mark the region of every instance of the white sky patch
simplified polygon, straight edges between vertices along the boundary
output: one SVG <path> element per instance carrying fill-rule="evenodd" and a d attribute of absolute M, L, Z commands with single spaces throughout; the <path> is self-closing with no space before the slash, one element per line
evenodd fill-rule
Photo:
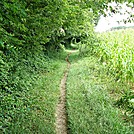
<path fill-rule="evenodd" d="M 128 27 L 126 26 L 134 26 L 134 22 L 132 23 L 126 23 L 126 25 L 123 21 L 124 20 L 126 20 L 130 15 L 130 13 L 134 14 L 134 8 L 127 7 L 126 4 L 126 3 L 122 4 L 121 5 L 122 9 L 119 8 L 120 13 L 116 13 L 116 14 L 110 12 L 110 10 L 106 11 L 105 9 L 105 11 L 107 15 L 107 17 L 102 16 L 104 15 L 101 16 L 97 26 L 95 27 L 95 31 L 98 32 L 103 32 L 111 29 L 113 27 L 124 26 Z M 109 4 L 113 7 L 117 7 L 117 4 L 114 2 Z M 119 21 L 122 21 L 122 22 L 119 23 Z M 112 17 L 111 15 L 112 13 Z"/>

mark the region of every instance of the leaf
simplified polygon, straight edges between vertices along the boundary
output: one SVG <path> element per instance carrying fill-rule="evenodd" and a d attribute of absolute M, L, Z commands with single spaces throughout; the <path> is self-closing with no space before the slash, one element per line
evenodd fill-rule
<path fill-rule="evenodd" d="M 134 103 L 134 99 L 130 99 L 132 100 L 129 100 L 129 102 Z"/>
<path fill-rule="evenodd" d="M 4 48 L 4 43 L 1 39 L 0 42 L 0 47 Z"/>

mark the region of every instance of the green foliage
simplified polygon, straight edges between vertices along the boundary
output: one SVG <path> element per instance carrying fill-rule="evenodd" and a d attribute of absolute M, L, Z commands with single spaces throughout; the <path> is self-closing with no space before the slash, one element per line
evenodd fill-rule
<path fill-rule="evenodd" d="M 133 118 L 133 114 L 134 106 L 132 101 L 134 97 L 133 89 L 134 75 L 134 58 L 133 50 L 134 52 L 133 34 L 132 34 L 134 31 L 133 29 L 124 29 L 126 30 L 121 30 L 111 31 L 100 34 L 98 34 L 98 38 L 96 43 L 92 45 L 90 45 L 89 50 L 90 54 L 96 55 L 98 57 L 98 61 L 101 61 L 103 65 L 107 71 L 107 74 L 112 75 L 117 82 L 121 82 L 120 81 L 128 85 L 128 89 L 127 87 L 126 90 L 122 91 L 120 91 L 121 93 L 119 97 L 115 99 L 117 100 L 116 105 L 124 110 L 125 120 L 126 118 L 130 118 L 128 121 L 132 122 Z"/>
<path fill-rule="evenodd" d="M 134 109 L 134 103 L 133 105 L 134 101 L 133 103 L 134 95 L 132 92 L 133 91 L 129 91 L 125 93 L 122 97 L 123 98 L 121 98 L 116 102 L 116 106 L 117 105 L 120 107 L 122 107 L 126 109 L 126 110 L 131 112 L 133 117 Z"/>
<path fill-rule="evenodd" d="M 21 52 L 22 56 L 20 53 L 13 54 L 14 56 L 7 58 L 6 62 L 1 69 L 8 69 L 8 71 L 5 75 L 6 70 L 1 71 L 1 80 L 4 80 L 0 82 L 1 90 L 0 94 L 1 98 L 0 106 L 1 104 L 0 114 L 1 118 L 0 123 L 0 132 L 5 133 L 31 133 L 36 132 L 43 133 L 44 131 L 50 133 L 54 133 L 55 111 L 55 106 L 58 100 L 59 92 L 59 86 L 60 80 L 64 70 L 66 64 L 63 61 L 66 55 L 60 55 L 56 53 L 52 55 L 56 58 L 51 59 L 42 51 L 37 50 L 31 53 Z M 53 82 L 53 84 L 50 83 Z"/>
<path fill-rule="evenodd" d="M 124 30 L 107 32 L 103 34 L 100 35 L 102 40 L 98 46 L 98 48 L 96 47 L 95 51 L 100 58 L 98 59 L 104 63 L 104 65 L 108 67 L 108 72 L 112 73 L 115 77 L 117 80 L 121 80 L 129 82 L 134 82 L 134 62 L 134 58 L 133 50 L 134 52 L 133 34 L 134 30 L 132 29 L 127 29 L 129 30 Z"/>
<path fill-rule="evenodd" d="M 114 107 L 113 102 L 113 101 L 108 94 L 108 90 L 114 90 L 118 84 L 118 83 L 113 82 L 115 84 L 110 84 L 112 83 L 113 79 L 107 76 L 105 71 L 103 65 L 99 64 L 97 60 L 97 59 L 92 56 L 93 57 L 88 57 L 76 60 L 78 61 L 74 63 L 72 63 L 70 72 L 68 77 L 67 88 L 67 105 L 68 121 L 69 133 L 74 134 L 74 133 L 85 134 L 91 133 L 94 134 L 101 134 L 99 133 L 108 134 L 120 134 L 124 133 L 127 134 L 131 134 L 133 133 L 131 129 L 127 126 L 129 124 L 124 124 L 124 122 L 120 117 L 122 116 L 120 112 Z M 120 85 L 118 90 L 120 90 L 121 86 Z M 71 59 L 75 58 L 73 54 L 73 56 Z"/>
<path fill-rule="evenodd" d="M 32 89 L 35 85 L 35 82 L 38 78 L 40 73 L 51 71 L 58 68 L 58 64 L 49 64 L 50 60 L 48 56 L 52 58 L 54 56 L 50 56 L 50 54 L 46 53 L 46 49 L 50 51 L 54 51 L 56 47 L 60 46 L 60 42 L 69 37 L 85 35 L 84 32 L 85 25 L 84 18 L 91 19 L 82 12 L 80 4 L 76 5 L 77 1 L 71 1 L 45 0 L 46 1 L 38 0 L 34 0 L 30 1 L 26 0 L 25 1 L 11 0 L 2 0 L 0 3 L 0 88 L 1 102 L 0 116 L 3 118 L 0 121 L 0 126 L 1 132 L 6 133 L 20 133 L 19 129 L 24 131 L 25 133 L 29 133 L 32 128 L 29 123 L 27 126 L 23 125 L 27 122 L 35 124 L 31 116 L 33 110 L 31 110 L 34 102 L 31 95 Z M 80 13 L 81 20 L 77 20 Z M 50 131 L 55 129 L 50 127 Z M 52 105 L 49 106 L 54 108 L 54 102 L 52 107 Z M 52 101 L 56 102 L 56 98 Z M 46 85 L 49 84 L 46 80 Z M 55 121 L 52 121 L 53 126 Z M 38 118 L 36 116 L 35 120 Z M 37 114 L 36 112 L 34 116 Z"/>
<path fill-rule="evenodd" d="M 38 133 L 43 133 L 46 128 L 42 129 L 41 124 L 47 124 L 49 119 L 52 121 L 53 115 L 51 119 L 49 118 L 45 121 L 39 119 L 44 115 L 49 113 L 43 113 L 43 102 L 40 103 L 42 108 L 40 116 L 35 115 L 41 110 L 32 107 L 34 103 L 39 104 L 39 95 L 31 96 L 31 94 L 37 90 L 36 86 L 44 89 L 46 94 L 48 87 L 46 85 L 46 90 L 42 87 L 42 84 L 45 88 L 45 85 L 42 79 L 46 79 L 45 84 L 50 84 L 49 79 L 42 77 L 40 82 L 39 76 L 45 73 L 50 72 L 59 68 L 59 65 L 55 63 L 52 59 L 57 56 L 52 54 L 56 49 L 60 49 L 60 45 L 73 38 L 77 39 L 78 37 L 82 42 L 87 36 L 91 36 L 93 40 L 93 26 L 94 20 L 98 17 L 98 13 L 104 9 L 106 2 L 102 1 L 89 1 L 81 0 L 83 1 L 73 0 L 43 0 L 1 0 L 0 3 L 0 92 L 1 106 L 0 113 L 0 117 L 2 117 L 2 120 L 0 120 L 0 132 L 7 133 L 33 133 L 33 130 Z M 53 102 L 48 111 L 51 112 L 50 108 L 54 107 L 56 99 L 55 95 Z M 48 133 L 54 133 L 53 127 L 49 127 Z M 39 79 L 41 87 L 34 82 Z M 59 70 L 59 72 L 58 79 L 61 74 Z M 37 97 L 37 102 L 33 101 Z M 50 123 L 54 124 L 54 120 Z M 51 101 L 50 96 L 48 101 Z M 38 89 L 42 92 L 44 90 Z M 56 75 L 54 78 L 57 79 Z M 36 123 L 40 122 L 39 125 Z M 33 88 L 35 90 L 32 92 Z M 25 123 L 27 122 L 32 124 Z M 34 114 L 34 110 L 36 111 Z"/>
<path fill-rule="evenodd" d="M 0 27 L 0 31 L 1 41 L 4 46 L 3 50 L 4 49 L 9 49 L 12 47 L 18 48 L 23 47 L 23 48 L 27 47 L 27 49 L 31 49 L 32 46 L 42 45 L 46 47 L 47 49 L 51 47 L 53 49 L 60 45 L 60 42 L 64 42 L 67 39 L 71 37 L 81 37 L 86 36 L 89 31 L 88 31 L 92 26 L 91 22 L 92 23 L 94 18 L 93 15 L 95 13 L 89 11 L 88 7 L 84 7 L 85 3 L 81 2 L 78 2 L 74 0 L 72 1 L 57 1 L 59 0 L 50 1 L 46 0 L 42 2 L 42 0 L 34 1 L 36 0 L 28 1 L 20 1 L 14 0 L 9 2 L 5 0 L 0 1 L 1 7 L 0 14 L 1 12 Z"/>

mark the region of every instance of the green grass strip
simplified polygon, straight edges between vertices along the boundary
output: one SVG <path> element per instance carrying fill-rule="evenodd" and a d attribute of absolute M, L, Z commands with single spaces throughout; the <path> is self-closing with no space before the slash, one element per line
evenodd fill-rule
<path fill-rule="evenodd" d="M 108 85 L 113 85 L 108 82 L 113 81 L 107 77 L 106 76 L 103 67 L 97 63 L 97 60 L 92 57 L 83 58 L 83 59 L 76 60 L 76 58 L 73 54 L 71 58 L 72 62 L 74 57 L 76 61 L 77 62 L 73 62 L 71 66 L 70 72 L 68 77 L 67 88 L 67 104 L 68 122 L 69 134 L 131 134 L 133 133 L 129 127 L 125 126 L 120 116 L 121 115 L 119 111 L 113 106 L 113 102 L 111 98 L 109 96 L 107 90 L 109 88 Z M 109 89 L 115 88 L 114 85 Z"/>

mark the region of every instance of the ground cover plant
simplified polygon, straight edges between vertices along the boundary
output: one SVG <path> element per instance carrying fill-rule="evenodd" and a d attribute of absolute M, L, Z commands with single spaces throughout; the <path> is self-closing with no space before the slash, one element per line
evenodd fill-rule
<path fill-rule="evenodd" d="M 127 134 L 131 134 L 133 133 L 128 124 L 126 125 L 122 122 L 125 122 L 119 117 L 122 115 L 119 110 L 115 108 L 114 103 L 110 96 L 108 91 L 111 91 L 116 88 L 116 89 L 120 90 L 120 86 L 121 87 L 123 91 L 123 86 L 119 85 L 113 79 L 107 76 L 104 68 L 102 64 L 98 63 L 97 58 L 91 57 L 88 57 L 77 60 L 75 63 L 72 63 L 70 73 L 68 78 L 67 87 L 67 105 L 68 121 L 69 133 L 72 134 L 78 133 L 81 134 L 86 134 L 90 133 L 94 134 L 98 134 L 102 133 L 107 134 L 123 134 L 121 133 Z M 75 59 L 74 55 L 72 55 L 72 59 L 74 57 Z"/>
<path fill-rule="evenodd" d="M 64 58 L 66 54 L 59 55 L 58 53 L 53 54 L 51 54 L 51 58 L 44 58 L 44 55 L 39 54 L 41 55 L 39 57 L 35 57 L 34 61 L 31 63 L 35 63 L 30 66 L 23 64 L 19 65 L 17 69 L 19 69 L 13 75 L 12 73 L 13 80 L 11 81 L 12 86 L 8 85 L 7 90 L 2 89 L 4 90 L 1 92 L 1 107 L 0 111 L 1 115 L 0 126 L 1 124 L 0 132 L 3 133 L 27 133 L 31 134 L 36 133 L 55 133 L 55 124 L 54 126 L 55 118 L 55 107 L 58 101 L 59 91 L 59 86 L 60 80 L 63 74 L 64 70 L 66 66 L 64 59 Z M 25 63 L 26 61 L 28 65 L 29 64 L 28 60 L 25 59 Z M 30 67 L 36 64 L 36 68 Z M 34 59 L 32 57 L 30 60 Z M 19 72 L 19 77 L 18 75 Z"/>

